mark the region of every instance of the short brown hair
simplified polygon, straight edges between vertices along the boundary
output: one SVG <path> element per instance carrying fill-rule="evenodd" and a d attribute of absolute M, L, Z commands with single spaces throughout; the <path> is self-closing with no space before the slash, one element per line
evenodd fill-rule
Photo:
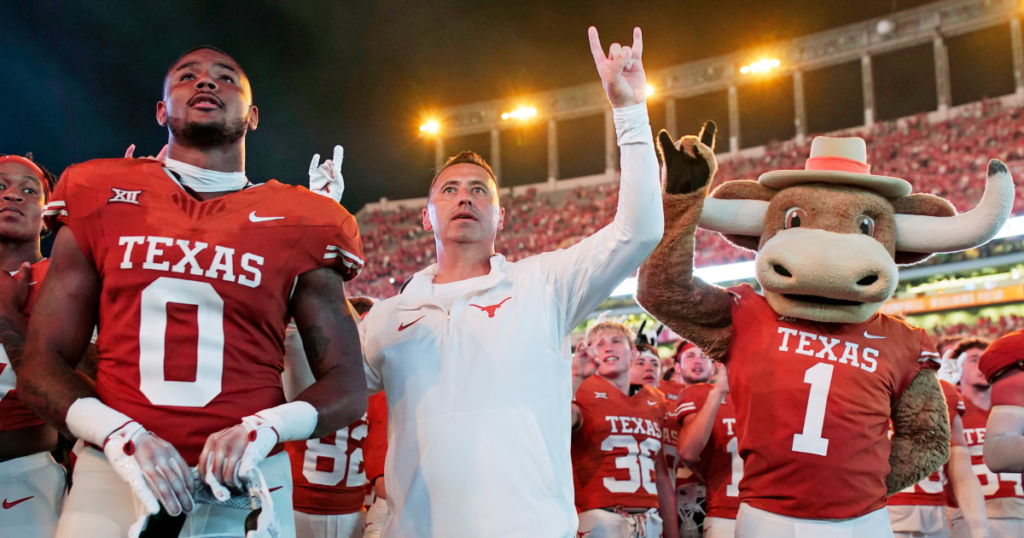
<path fill-rule="evenodd" d="M 958 343 L 963 337 L 962 335 L 946 335 L 939 339 L 939 340 L 936 344 L 936 349 L 941 351 L 943 347 L 944 347 Z"/>
<path fill-rule="evenodd" d="M 969 338 L 964 338 L 958 342 L 955 348 L 953 348 L 952 357 L 956 358 L 970 349 L 979 349 L 983 351 L 991 345 L 991 341 L 985 338 L 979 337 L 967 337 Z"/>
<path fill-rule="evenodd" d="M 603 320 L 590 327 L 585 334 L 588 341 L 591 335 L 599 331 L 605 331 L 618 333 L 623 336 L 628 340 L 630 348 L 636 349 L 636 333 L 624 324 L 620 322 L 611 320 Z"/>
<path fill-rule="evenodd" d="M 428 200 L 432 194 L 432 191 L 438 177 L 445 169 L 458 164 L 472 164 L 483 168 L 495 185 L 495 189 L 497 192 L 497 179 L 492 169 L 486 161 L 478 154 L 472 151 L 463 151 L 449 158 L 436 172 L 431 182 L 428 191 Z"/>

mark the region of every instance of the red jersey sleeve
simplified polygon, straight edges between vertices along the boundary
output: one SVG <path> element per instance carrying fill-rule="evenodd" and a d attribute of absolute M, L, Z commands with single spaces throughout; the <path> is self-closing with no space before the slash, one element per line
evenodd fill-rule
<path fill-rule="evenodd" d="M 711 389 L 714 386 L 705 382 L 685 387 L 680 394 L 679 405 L 670 414 L 677 424 L 681 427 L 686 416 L 693 415 L 699 412 L 703 407 L 706 402 Z"/>
<path fill-rule="evenodd" d="M 330 199 L 319 195 L 302 197 L 302 202 L 310 206 L 301 209 L 305 214 L 314 215 L 315 227 L 310 229 L 310 234 L 299 246 L 300 254 L 305 261 L 300 265 L 307 266 L 308 270 L 324 267 L 335 268 L 347 282 L 356 277 L 362 269 L 364 257 L 357 221 L 344 207 Z"/>
<path fill-rule="evenodd" d="M 366 477 L 369 483 L 384 474 L 385 459 L 388 447 L 387 434 L 387 423 L 388 419 L 386 397 L 384 392 L 380 392 L 369 397 L 367 412 L 368 431 L 363 444 L 363 452 Z"/>
<path fill-rule="evenodd" d="M 893 402 L 896 402 L 921 369 L 931 369 L 932 361 L 937 361 L 940 356 L 933 342 L 924 329 L 918 328 L 913 328 L 914 334 L 915 332 L 919 339 L 918 345 L 919 349 L 918 358 L 916 364 L 908 363 L 904 365 L 904 370 L 901 375 L 899 385 L 893 396 Z"/>
<path fill-rule="evenodd" d="M 47 228 L 55 233 L 65 226 L 70 229 L 80 249 L 92 265 L 96 266 L 96 252 L 103 243 L 104 236 L 101 219 L 95 218 L 95 214 L 101 205 L 107 201 L 103 199 L 103 194 L 90 178 L 94 175 L 92 171 L 115 162 L 114 160 L 100 160 L 78 165 L 73 165 L 66 169 L 59 180 L 43 213 L 44 222 Z"/>
<path fill-rule="evenodd" d="M 979 361 L 979 369 L 991 383 L 995 383 L 999 374 L 1008 367 L 1024 360 L 1024 330 L 1018 330 L 1005 335 L 994 342 L 984 351 Z"/>

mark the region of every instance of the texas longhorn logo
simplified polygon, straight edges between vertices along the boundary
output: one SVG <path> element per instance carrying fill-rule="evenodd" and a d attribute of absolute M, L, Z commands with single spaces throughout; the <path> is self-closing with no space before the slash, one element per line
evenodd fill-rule
<path fill-rule="evenodd" d="M 488 306 L 481 306 L 473 304 L 468 305 L 478 308 L 488 313 L 488 317 L 491 318 L 495 317 L 497 309 L 501 307 L 504 303 L 511 299 L 511 297 L 509 297 L 497 304 Z"/>
<path fill-rule="evenodd" d="M 124 190 L 110 187 L 114 194 L 112 198 L 109 199 L 107 203 L 121 202 L 122 203 L 129 203 L 139 205 L 138 197 L 144 190 L 130 191 L 132 190 Z"/>

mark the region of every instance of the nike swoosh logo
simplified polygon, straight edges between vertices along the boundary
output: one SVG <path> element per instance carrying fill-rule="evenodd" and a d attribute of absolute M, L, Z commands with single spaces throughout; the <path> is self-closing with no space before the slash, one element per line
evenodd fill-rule
<path fill-rule="evenodd" d="M 9 509 L 16 505 L 26 501 L 34 497 L 35 496 L 30 496 L 22 499 L 16 500 L 12 502 L 8 502 L 6 497 L 2 503 L 3 509 Z"/>
<path fill-rule="evenodd" d="M 416 323 L 425 317 L 425 315 L 407 324 L 400 324 L 398 331 L 400 332 L 404 330 L 412 325 Z"/>
<path fill-rule="evenodd" d="M 254 223 L 268 221 L 284 219 L 285 217 L 282 216 L 278 217 L 258 217 L 254 211 L 249 214 L 249 220 Z"/>
<path fill-rule="evenodd" d="M 863 334 L 864 337 L 870 339 L 884 339 L 887 337 L 883 336 L 879 336 L 871 335 L 866 330 Z"/>

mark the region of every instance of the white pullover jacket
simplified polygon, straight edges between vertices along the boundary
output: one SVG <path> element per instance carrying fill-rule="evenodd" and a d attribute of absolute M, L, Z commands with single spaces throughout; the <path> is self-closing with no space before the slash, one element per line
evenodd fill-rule
<path fill-rule="evenodd" d="M 617 212 L 614 222 L 571 248 L 544 253 L 512 263 L 500 255 L 492 256 L 490 273 L 474 288 L 459 297 L 448 312 L 432 295 L 436 264 L 416 273 L 402 294 L 376 304 L 360 326 L 366 359 L 365 370 L 370 391 L 386 391 L 389 417 L 389 443 L 385 471 L 389 513 L 383 534 L 384 538 L 491 538 L 496 537 L 575 538 L 577 526 L 570 452 L 572 381 L 567 335 L 649 256 L 662 237 L 664 225 L 658 167 L 645 103 L 613 111 L 622 169 Z"/>

